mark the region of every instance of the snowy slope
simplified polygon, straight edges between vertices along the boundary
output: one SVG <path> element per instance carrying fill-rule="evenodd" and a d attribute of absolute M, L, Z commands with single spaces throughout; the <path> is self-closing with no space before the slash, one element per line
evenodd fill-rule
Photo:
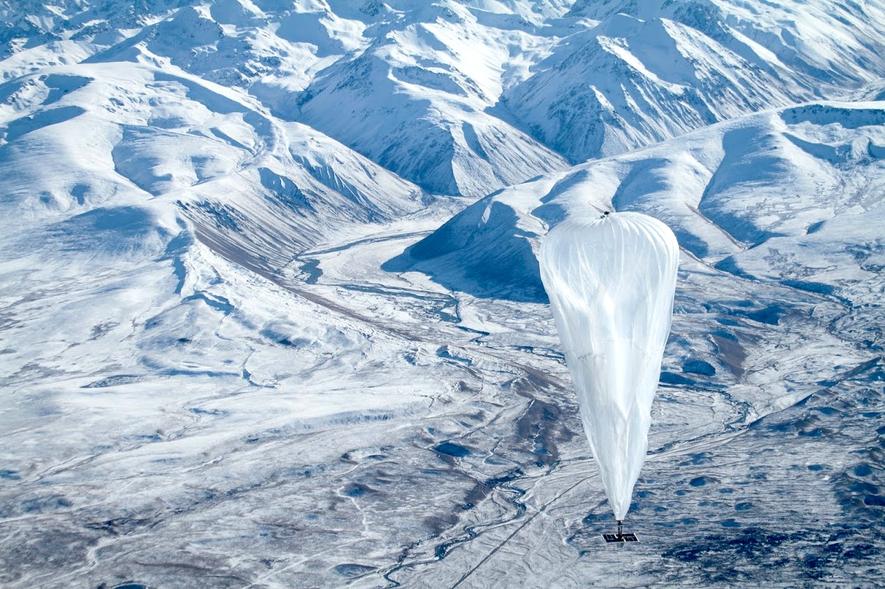
<path fill-rule="evenodd" d="M 225 0 L 205 5 L 177 7 L 178 3 L 148 3 L 142 11 L 118 12 L 112 3 L 79 4 L 74 2 L 49 11 L 36 3 L 32 10 L 41 16 L 22 20 L 18 11 L 7 8 L 6 36 L 39 34 L 72 45 L 62 50 L 93 61 L 142 61 L 157 65 L 169 63 L 202 79 L 246 89 L 282 118 L 302 120 L 432 192 L 479 196 L 497 188 L 564 165 L 563 159 L 509 124 L 483 111 L 497 101 L 504 84 L 524 76 L 528 67 L 556 40 L 519 30 L 519 26 L 534 28 L 527 19 L 563 14 L 567 7 L 515 2 L 512 16 L 504 5 L 471 7 L 459 3 L 392 6 L 363 2 L 312 3 L 244 2 Z M 55 62 L 25 46 L 25 38 L 9 40 L 8 46 L 22 48 L 4 64 L 6 77 L 25 74 L 40 58 L 46 66 Z M 110 26 L 122 28 L 122 34 L 113 35 Z"/>
<path fill-rule="evenodd" d="M 595 19 L 596 26 L 566 38 L 549 58 L 535 67 L 533 75 L 504 94 L 503 103 L 531 134 L 575 163 L 591 157 L 612 155 L 662 140 L 702 126 L 764 108 L 821 98 L 848 98 L 858 89 L 885 76 L 881 59 L 883 8 L 877 3 L 840 2 L 812 5 L 802 2 L 785 2 L 772 6 L 704 0 L 669 3 L 577 2 L 571 13 Z"/>
<path fill-rule="evenodd" d="M 296 586 L 609 586 L 615 569 L 630 586 L 873 585 L 882 577 L 881 472 L 883 137 L 882 7 L 880 2 L 414 0 L 0 0 L 0 563 L 1 586 L 291 587 Z M 583 435 L 573 393 L 537 274 L 536 243 L 550 226 L 585 207 L 640 210 L 664 220 L 677 231 L 683 251 L 673 335 L 667 347 L 646 465 L 629 516 L 644 541 L 629 554 L 603 550 L 599 536 L 610 518 Z"/>
<path fill-rule="evenodd" d="M 7 78 L 65 61 L 141 61 L 161 66 L 168 63 L 202 79 L 244 89 L 282 119 L 303 121 L 431 192 L 477 196 L 564 166 L 563 158 L 573 162 L 617 153 L 765 107 L 824 98 L 849 98 L 882 77 L 882 9 L 877 3 L 765 4 L 700 0 L 688 2 L 455 2 L 292 2 L 225 0 L 196 4 L 158 0 L 127 9 L 107 1 L 63 2 L 48 9 L 41 3 L 8 3 L 0 12 L 6 58 L 0 70 Z"/>
<path fill-rule="evenodd" d="M 421 190 L 322 134 L 300 124 L 276 121 L 249 98 L 168 67 L 162 71 L 150 65 L 95 62 L 73 66 L 60 66 L 12 80 L 3 85 L 5 130 L 3 136 L 4 206 L 34 220 L 83 213 L 100 206 L 145 205 L 170 212 L 178 206 L 194 223 L 199 233 L 249 246 L 255 255 L 284 260 L 298 247 L 316 240 L 337 223 L 379 221 L 420 207 L 423 199 Z M 51 160 L 56 174 L 46 175 L 40 159 Z"/>
<path fill-rule="evenodd" d="M 816 234 L 830 223 L 858 223 L 868 229 L 842 245 L 846 252 L 856 249 L 858 240 L 876 251 L 882 211 L 885 104 L 873 103 L 813 103 L 739 118 L 645 149 L 610 158 L 589 161 L 566 172 L 544 176 L 481 199 L 414 246 L 409 252 L 387 264 L 392 269 L 411 267 L 428 271 L 445 285 L 458 285 L 480 295 L 514 296 L 523 301 L 545 298 L 534 256 L 538 240 L 550 228 L 577 210 L 637 210 L 664 220 L 676 233 L 684 252 L 708 264 L 738 272 L 744 259 L 762 260 L 772 244 L 788 242 L 810 257 L 766 269 L 766 274 L 788 280 L 814 279 L 815 257 L 837 255 L 829 241 Z M 861 282 L 869 277 L 860 261 L 853 261 L 855 273 L 851 281 Z"/>
<path fill-rule="evenodd" d="M 542 42 L 523 32 L 483 25 L 482 18 L 453 1 L 404 14 L 408 24 L 383 36 L 353 60 L 342 61 L 321 74 L 299 99 L 301 119 L 433 192 L 479 196 L 506 185 L 564 166 L 563 159 L 510 125 L 486 112 L 500 97 L 512 54 L 528 60 Z"/>
<path fill-rule="evenodd" d="M 627 558 L 601 547 L 598 534 L 611 516 L 604 498 L 586 514 L 585 495 L 571 486 L 600 485 L 582 464 L 549 488 L 525 484 L 537 513 L 496 534 L 480 527 L 496 517 L 465 518 L 484 531 L 485 541 L 454 534 L 452 541 L 483 546 L 483 561 L 456 551 L 440 565 L 396 577 L 427 582 L 437 578 L 480 584 L 502 576 L 579 587 L 588 580 L 606 587 L 613 574 L 636 585 L 728 587 L 737 580 L 812 585 L 857 575 L 858 583 L 872 582 L 873 556 L 882 547 L 880 484 L 882 345 L 885 190 L 885 103 L 818 102 L 749 115 L 633 152 L 576 166 L 567 172 L 547 175 L 483 198 L 382 265 L 391 274 L 414 281 L 416 274 L 461 295 L 485 348 L 529 346 L 535 358 L 551 351 L 531 341 L 532 328 L 548 318 L 534 252 L 546 231 L 570 215 L 595 210 L 637 210 L 666 221 L 677 233 L 682 249 L 673 324 L 653 415 L 652 449 L 631 508 L 646 543 Z M 495 311 L 506 304 L 521 310 L 504 329 Z M 531 385 L 545 391 L 542 375 L 557 374 L 550 362 L 541 374 L 528 372 Z M 725 421 L 716 434 L 700 433 L 710 422 Z M 718 414 L 720 400 L 733 412 L 727 419 Z M 850 562 L 851 572 L 835 572 Z"/>

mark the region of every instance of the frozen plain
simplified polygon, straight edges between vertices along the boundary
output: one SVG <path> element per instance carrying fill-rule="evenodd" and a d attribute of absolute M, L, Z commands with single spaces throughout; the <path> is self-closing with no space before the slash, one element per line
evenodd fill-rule
<path fill-rule="evenodd" d="M 144 14 L 115 15 L 112 3 L 65 6 L 20 25 L 16 3 L 7 8 L 0 160 L 3 218 L 0 236 L 0 435 L 0 582 L 5 586 L 113 586 L 127 581 L 154 587 L 428 586 L 607 586 L 876 585 L 883 573 L 882 279 L 885 112 L 880 97 L 882 66 L 875 62 L 877 2 L 850 18 L 828 20 L 819 7 L 782 6 L 830 28 L 841 50 L 765 34 L 784 22 L 754 3 L 686 2 L 688 16 L 612 3 L 444 3 L 423 9 L 343 2 L 297 4 L 226 1 L 191 8 L 171 2 L 145 3 Z M 674 227 L 683 248 L 674 325 L 655 408 L 650 450 L 628 519 L 643 543 L 615 550 L 601 543 L 611 518 L 585 441 L 534 261 L 538 237 L 575 207 L 609 207 L 651 213 Z M 708 10 L 739 38 L 767 40 L 770 50 L 745 41 L 766 64 L 738 69 L 759 77 L 706 87 L 666 68 L 641 43 L 672 49 L 714 80 L 743 56 L 726 37 L 701 34 Z M 614 77 L 569 105 L 534 90 L 539 74 L 571 83 L 577 64 Z M 566 115 L 611 129 L 595 144 L 534 127 L 532 117 L 555 121 Z M 647 102 L 605 98 L 627 76 Z M 483 49 L 482 69 L 463 56 L 466 37 Z M 298 38 L 305 19 L 320 22 L 327 36 Z M 688 92 L 700 97 L 687 112 L 674 97 Z M 367 112 L 335 112 L 341 103 L 372 106 Z"/>

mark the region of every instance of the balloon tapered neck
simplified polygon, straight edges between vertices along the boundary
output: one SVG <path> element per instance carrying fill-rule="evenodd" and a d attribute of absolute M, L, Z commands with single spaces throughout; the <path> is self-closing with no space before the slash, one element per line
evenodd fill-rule
<path fill-rule="evenodd" d="M 618 537 L 623 536 L 623 524 L 622 520 L 616 520 L 617 524 L 617 533 Z"/>

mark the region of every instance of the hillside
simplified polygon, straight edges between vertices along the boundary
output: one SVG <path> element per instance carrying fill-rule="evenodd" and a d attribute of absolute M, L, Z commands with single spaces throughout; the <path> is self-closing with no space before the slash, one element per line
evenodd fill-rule
<path fill-rule="evenodd" d="M 882 578 L 882 383 L 885 154 L 884 7 L 876 1 L 576 0 L 0 0 L 0 584 L 4 587 L 392 587 L 874 585 Z M 612 525 L 537 269 L 536 251 L 547 230 L 570 215 L 611 209 L 640 211 L 665 221 L 679 236 L 681 256 L 674 320 L 653 412 L 648 455 L 628 518 L 641 543 L 607 551 L 598 535 Z"/>

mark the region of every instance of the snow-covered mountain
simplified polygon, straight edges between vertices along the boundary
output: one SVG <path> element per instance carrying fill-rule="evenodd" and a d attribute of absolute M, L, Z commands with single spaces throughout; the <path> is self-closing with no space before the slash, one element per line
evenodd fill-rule
<path fill-rule="evenodd" d="M 492 2 L 245 2 L 222 0 L 210 3 L 150 2 L 122 7 L 119 2 L 9 3 L 4 10 L 5 78 L 52 64 L 74 61 L 170 64 L 190 74 L 249 93 L 279 118 L 305 122 L 431 192 L 477 196 L 564 166 L 563 157 L 574 162 L 640 147 L 708 124 L 764 108 L 821 98 L 852 99 L 883 76 L 881 31 L 876 26 L 885 16 L 879 4 L 783 2 L 777 6 L 697 0 L 686 2 L 580 2 L 576 3 Z"/>
<path fill-rule="evenodd" d="M 880 82 L 884 74 L 882 30 L 875 25 L 885 19 L 880 3 L 833 2 L 816 5 L 803 2 L 754 3 L 690 0 L 679 2 L 578 2 L 570 13 L 595 19 L 595 26 L 564 39 L 546 60 L 536 66 L 534 75 L 510 89 L 501 100 L 535 138 L 577 163 L 591 157 L 610 156 L 666 139 L 706 125 L 762 109 L 822 98 L 857 98 L 867 84 Z"/>
<path fill-rule="evenodd" d="M 885 122 L 884 7 L 879 1 L 631 0 L 0 0 L 0 560 L 0 586 L 67 586 L 610 586 L 673 586 L 876 584 L 882 576 L 882 322 Z M 535 251 L 546 230 L 572 213 L 608 209 L 642 211 L 669 223 L 683 251 L 673 332 L 667 349 L 646 464 L 629 515 L 642 541 L 625 554 L 603 550 L 599 537 L 610 517 L 586 443 L 537 270 Z"/>
<path fill-rule="evenodd" d="M 584 211 L 636 210 L 663 220 L 674 230 L 685 254 L 710 266 L 743 275 L 760 276 L 796 283 L 827 284 L 826 292 L 848 291 L 875 277 L 863 269 L 870 255 L 877 255 L 881 239 L 885 130 L 885 102 L 835 103 L 811 103 L 744 116 L 634 152 L 586 162 L 567 171 L 546 175 L 495 193 L 472 204 L 387 266 L 420 268 L 447 284 L 482 295 L 512 296 L 521 300 L 545 300 L 535 255 L 538 241 L 549 229 L 573 213 Z M 768 267 L 748 269 L 749 259 Z M 846 232 L 854 238 L 839 243 Z"/>

